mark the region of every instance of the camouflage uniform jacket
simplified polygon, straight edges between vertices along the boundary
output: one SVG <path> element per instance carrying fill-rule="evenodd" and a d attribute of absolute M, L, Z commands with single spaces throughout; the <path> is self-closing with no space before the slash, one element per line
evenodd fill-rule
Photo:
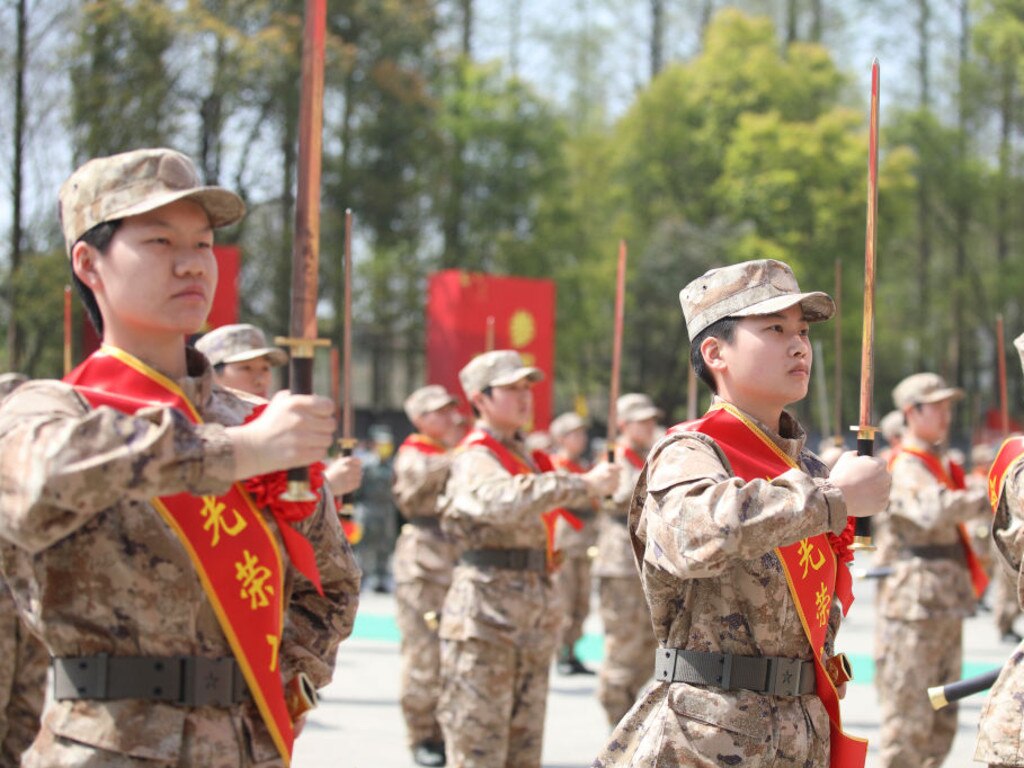
<path fill-rule="evenodd" d="M 1024 711 L 1020 703 L 1024 695 L 1024 644 L 1020 644 L 1011 655 L 990 692 L 981 715 L 975 760 L 992 764 L 1024 766 Z M 1014 574 L 1017 585 L 1018 600 L 1024 606 L 1024 461 L 1019 461 L 1011 467 L 1005 479 L 1003 491 L 993 522 L 993 542 L 998 553 L 999 567 L 1009 569 Z"/>
<path fill-rule="evenodd" d="M 597 556 L 594 563 L 593 574 L 599 578 L 607 577 L 616 578 L 634 578 L 638 575 L 627 523 L 627 519 L 634 489 L 642 471 L 626 458 L 624 449 L 620 445 L 616 451 L 616 461 L 621 467 L 620 483 L 617 489 L 611 497 L 602 501 L 598 524 Z M 641 459 L 647 458 L 644 454 Z"/>
<path fill-rule="evenodd" d="M 560 471 L 542 473 L 511 475 L 490 450 L 480 445 L 457 449 L 442 503 L 442 527 L 460 550 L 484 548 L 545 548 L 547 534 L 541 515 L 554 508 L 588 504 L 586 485 L 580 476 Z M 455 640 L 476 639 L 522 645 L 536 643 L 538 647 L 552 644 L 564 617 L 549 575 L 526 571 L 480 567 L 462 564 L 456 566 L 453 583 L 446 597 L 440 632 L 441 639 Z M 492 433 L 505 447 L 532 466 L 532 461 L 519 437 L 504 440 Z"/>
<path fill-rule="evenodd" d="M 449 475 L 451 463 L 451 453 L 428 454 L 411 447 L 399 448 L 394 464 L 394 501 L 404 518 L 432 518 L 440 523 L 439 499 Z M 456 552 L 450 540 L 438 529 L 407 524 L 402 529 L 396 548 L 393 566 L 396 583 L 406 583 L 419 580 L 424 580 L 441 585 L 449 585 L 456 558 Z"/>
<path fill-rule="evenodd" d="M 921 460 L 911 454 L 899 453 L 892 466 L 892 484 L 888 509 L 875 518 L 876 564 L 893 566 L 895 573 L 883 580 L 878 593 L 878 604 L 881 616 L 894 619 L 911 620 L 972 615 L 976 603 L 967 566 L 963 559 L 913 557 L 906 547 L 951 546 L 956 552 L 961 543 L 957 524 L 975 519 L 987 506 L 987 489 L 972 486 L 965 490 L 950 490 L 934 476 Z M 903 446 L 917 450 L 934 452 L 933 448 L 907 435 Z"/>
<path fill-rule="evenodd" d="M 231 486 L 235 457 L 224 426 L 241 424 L 254 404 L 213 384 L 210 366 L 200 354 L 189 351 L 189 375 L 176 381 L 206 423 L 194 426 L 179 411 L 164 407 L 144 408 L 132 417 L 108 407 L 92 408 L 71 386 L 55 381 L 36 381 L 23 386 L 0 406 L 0 527 L 2 566 L 26 621 L 54 655 L 231 656 L 232 651 L 184 545 L 151 504 L 152 497 L 181 493 L 222 494 Z M 333 511 L 322 501 L 314 514 L 294 526 L 309 539 L 315 551 L 325 596 L 292 568 L 286 570 L 283 600 L 287 608 L 279 661 L 285 681 L 302 671 L 320 688 L 331 680 L 338 643 L 351 633 L 359 594 L 359 572 Z M 187 720 L 204 712 L 169 704 L 124 699 L 105 702 L 87 700 L 50 702 L 43 719 L 59 735 L 118 753 L 176 762 Z M 273 759 L 277 753 L 253 704 L 244 704 L 241 709 L 254 759 Z M 276 532 L 272 516 L 266 513 L 269 528 Z"/>
<path fill-rule="evenodd" d="M 841 492 L 827 481 L 828 469 L 804 447 L 805 434 L 795 419 L 783 412 L 780 434 L 763 424 L 757 424 L 779 448 L 796 461 L 803 471 L 792 469 L 773 479 L 747 482 L 734 476 L 726 456 L 707 435 L 685 431 L 666 436 L 653 447 L 632 500 L 629 519 L 630 534 L 658 643 L 663 647 L 744 655 L 813 659 L 776 548 L 828 531 L 839 535 L 847 522 L 846 507 Z M 614 733 L 605 754 L 594 765 L 648 765 L 658 758 L 660 742 L 650 737 L 683 717 L 714 725 L 714 729 L 751 734 L 752 742 L 772 741 L 773 718 L 797 718 L 800 729 L 809 721 L 814 733 L 828 745 L 828 716 L 818 696 L 774 697 L 746 690 L 730 690 L 679 683 L 656 683 L 648 687 Z M 842 613 L 836 600 L 830 616 L 825 652 L 829 656 Z"/>

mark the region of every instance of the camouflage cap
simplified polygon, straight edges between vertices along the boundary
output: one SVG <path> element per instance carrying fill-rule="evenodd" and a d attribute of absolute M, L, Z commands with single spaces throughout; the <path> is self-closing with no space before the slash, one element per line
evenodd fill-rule
<path fill-rule="evenodd" d="M 766 259 L 746 262 L 710 270 L 683 288 L 679 295 L 689 337 L 691 341 L 702 331 L 714 323 L 728 317 L 743 317 L 781 312 L 799 303 L 808 322 L 825 321 L 835 314 L 835 304 L 828 294 L 821 292 L 801 293 L 793 272 L 787 264 L 774 260 Z"/>
<path fill-rule="evenodd" d="M 456 405 L 459 401 L 441 385 L 427 385 L 416 390 L 407 397 L 403 404 L 404 410 L 410 421 L 428 413 L 439 410 L 448 405 Z"/>
<path fill-rule="evenodd" d="M 577 413 L 573 411 L 565 413 L 560 415 L 552 421 L 549 427 L 549 431 L 552 437 L 557 440 L 562 438 L 574 431 L 580 429 L 586 429 L 588 425 L 587 421 Z"/>
<path fill-rule="evenodd" d="M 886 414 L 881 420 L 879 424 L 879 430 L 884 438 L 890 443 L 901 438 L 905 428 L 905 417 L 901 410 L 893 410 Z"/>
<path fill-rule="evenodd" d="M 897 408 L 901 411 L 918 404 L 931 403 L 947 400 L 960 400 L 964 395 L 964 390 L 954 387 L 949 387 L 942 377 L 934 373 L 919 373 L 907 377 L 897 384 L 892 393 L 893 400 Z"/>
<path fill-rule="evenodd" d="M 525 366 L 519 353 L 513 350 L 495 350 L 478 355 L 459 371 L 460 384 L 467 395 L 481 391 L 489 386 L 502 386 L 515 383 L 525 378 L 532 382 L 538 382 L 544 380 L 544 375 L 540 368 Z"/>
<path fill-rule="evenodd" d="M 193 200 L 205 210 L 213 228 L 226 226 L 240 220 L 245 212 L 245 206 L 240 197 L 225 188 L 202 185 L 194 164 L 187 156 L 171 149 L 160 148 L 137 150 L 91 160 L 79 167 L 62 185 L 59 192 L 59 214 L 68 255 L 79 238 L 98 224 L 148 212 L 182 199 Z"/>
<path fill-rule="evenodd" d="M 23 374 L 15 372 L 0 374 L 0 401 L 20 386 L 29 380 L 27 376 Z"/>
<path fill-rule="evenodd" d="M 664 412 L 655 406 L 650 397 L 644 394 L 636 393 L 621 395 L 616 402 L 616 415 L 619 422 L 623 423 L 641 421 L 653 418 L 658 419 L 664 416 Z"/>
<path fill-rule="evenodd" d="M 272 366 L 282 365 L 288 361 L 287 353 L 282 349 L 268 345 L 263 331 L 251 324 L 232 324 L 219 327 L 209 332 L 197 341 L 195 348 L 206 356 L 211 365 L 215 365 L 248 361 L 266 356 Z"/>

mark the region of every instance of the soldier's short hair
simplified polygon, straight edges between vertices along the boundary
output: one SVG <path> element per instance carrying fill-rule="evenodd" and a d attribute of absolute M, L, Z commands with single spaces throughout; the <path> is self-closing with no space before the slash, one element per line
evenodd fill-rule
<path fill-rule="evenodd" d="M 93 247 L 102 254 L 106 253 L 109 248 L 114 236 L 124 220 L 116 219 L 97 224 L 81 236 L 79 240 Z M 74 271 L 73 262 L 69 261 L 72 282 L 86 310 L 87 316 L 101 338 L 103 334 L 103 322 L 94 293 L 77 275 Z"/>

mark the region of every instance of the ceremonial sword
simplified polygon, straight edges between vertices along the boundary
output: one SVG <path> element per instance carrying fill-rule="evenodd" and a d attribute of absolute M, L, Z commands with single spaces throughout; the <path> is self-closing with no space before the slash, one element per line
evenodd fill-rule
<path fill-rule="evenodd" d="M 617 436 L 617 400 L 619 395 L 624 312 L 625 275 L 626 268 L 627 248 L 625 240 L 620 240 L 619 246 L 617 268 L 613 334 L 612 367 L 609 391 L 609 402 L 606 447 L 608 463 L 615 463 L 615 443 Z"/>
<path fill-rule="evenodd" d="M 871 79 L 871 103 L 870 108 L 866 237 L 865 254 L 864 295 L 860 390 L 859 424 L 852 429 L 857 432 L 857 454 L 863 456 L 874 456 L 874 438 L 878 428 L 871 426 L 874 370 L 875 261 L 877 237 L 877 204 L 879 63 L 876 57 L 872 62 Z M 851 549 L 860 550 L 874 549 L 871 532 L 871 522 L 868 517 L 856 518 L 854 540 Z"/>
<path fill-rule="evenodd" d="M 352 341 L 351 325 L 352 321 L 352 249 L 351 245 L 353 218 L 351 209 L 346 209 L 345 214 L 344 249 L 344 263 L 343 272 L 344 284 L 342 313 L 344 325 L 343 329 L 341 363 L 341 409 L 342 431 L 339 443 L 342 456 L 351 456 L 356 444 L 353 421 L 351 375 Z M 352 517 L 354 491 L 343 495 L 340 513 L 343 517 Z"/>
<path fill-rule="evenodd" d="M 277 337 L 276 343 L 290 349 L 289 383 L 292 394 L 313 394 L 313 364 L 316 347 L 329 345 L 327 340 L 318 338 L 316 307 L 318 296 L 322 130 L 326 20 L 326 0 L 306 0 L 302 60 L 299 127 L 298 177 L 292 262 L 291 305 L 289 337 Z M 310 491 L 308 467 L 288 469 L 288 487 L 282 498 L 289 501 L 314 501 L 318 497 Z"/>

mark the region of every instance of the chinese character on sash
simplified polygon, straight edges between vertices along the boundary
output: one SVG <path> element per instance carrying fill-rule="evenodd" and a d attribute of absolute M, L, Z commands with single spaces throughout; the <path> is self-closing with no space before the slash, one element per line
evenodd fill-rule
<path fill-rule="evenodd" d="M 212 529 L 213 533 L 211 543 L 211 547 L 216 547 L 220 540 L 221 531 L 232 537 L 237 535 L 246 528 L 247 523 L 235 508 L 230 509 L 234 517 L 234 522 L 229 522 L 225 515 L 226 505 L 218 500 L 216 496 L 202 496 L 204 505 L 200 513 L 207 520 L 202 529 L 208 531 Z"/>
<path fill-rule="evenodd" d="M 809 567 L 816 571 L 820 569 L 825 561 L 824 555 L 805 538 L 800 541 L 798 550 L 800 558 L 799 565 L 803 567 L 803 578 L 808 577 Z M 813 556 L 817 554 L 817 561 Z"/>
<path fill-rule="evenodd" d="M 825 584 L 823 581 L 815 596 L 817 615 L 819 626 L 825 626 L 828 621 L 831 600 Z"/>
<path fill-rule="evenodd" d="M 259 564 L 259 559 L 247 550 L 243 550 L 244 563 L 236 562 L 236 579 L 242 582 L 242 588 L 240 594 L 243 599 L 249 598 L 251 609 L 266 607 L 269 603 L 268 594 L 273 595 L 274 589 L 272 585 L 265 585 L 266 581 L 273 575 L 270 569 Z"/>

